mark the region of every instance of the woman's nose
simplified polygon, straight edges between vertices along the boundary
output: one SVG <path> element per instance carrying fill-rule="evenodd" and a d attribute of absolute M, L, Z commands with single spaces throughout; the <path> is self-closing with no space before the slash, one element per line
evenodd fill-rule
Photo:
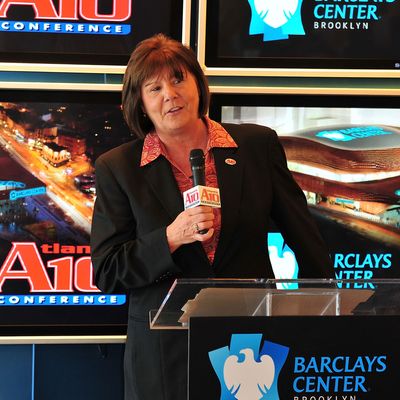
<path fill-rule="evenodd" d="M 177 93 L 175 88 L 174 85 L 170 84 L 166 84 L 164 88 L 164 99 L 165 101 L 173 99 L 177 97 Z"/>

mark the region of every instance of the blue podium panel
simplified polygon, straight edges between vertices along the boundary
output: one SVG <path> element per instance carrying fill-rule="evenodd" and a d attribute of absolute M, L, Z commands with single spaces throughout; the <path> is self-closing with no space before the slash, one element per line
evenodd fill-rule
<path fill-rule="evenodd" d="M 25 400 L 31 400 L 32 380 L 32 345 L 4 345 L 0 347 L 0 399 Z"/>
<path fill-rule="evenodd" d="M 91 344 L 87 345 L 36 345 L 35 378 L 34 399 L 41 400 L 69 400 L 73 399 L 98 400 L 123 400 L 123 344 L 108 344 L 102 345 Z"/>

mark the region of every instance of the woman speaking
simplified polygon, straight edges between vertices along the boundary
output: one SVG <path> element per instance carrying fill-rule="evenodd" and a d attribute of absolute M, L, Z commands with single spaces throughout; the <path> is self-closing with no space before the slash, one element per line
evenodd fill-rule
<path fill-rule="evenodd" d="M 296 256 L 302 278 L 334 277 L 329 255 L 309 213 L 304 195 L 287 168 L 285 155 L 275 132 L 268 128 L 256 125 L 218 124 L 207 117 L 209 91 L 206 79 L 191 49 L 161 34 L 140 42 L 132 54 L 124 76 L 122 99 L 123 113 L 128 126 L 138 138 L 101 155 L 96 162 L 97 197 L 94 211 L 91 238 L 92 258 L 97 286 L 104 292 L 128 291 L 129 297 L 129 316 L 124 368 L 125 374 L 125 400 L 184 400 L 187 396 L 187 333 L 182 331 L 153 331 L 149 329 L 149 310 L 158 309 L 175 278 L 274 278 L 268 255 L 267 236 L 272 218 Z M 192 149 L 200 149 L 204 152 L 206 186 L 220 188 L 221 208 L 201 206 L 184 210 L 182 193 L 193 186 L 189 156 Z"/>

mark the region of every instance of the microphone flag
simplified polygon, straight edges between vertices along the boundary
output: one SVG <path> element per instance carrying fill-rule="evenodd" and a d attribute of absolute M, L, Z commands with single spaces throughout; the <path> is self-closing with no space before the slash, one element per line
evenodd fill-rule
<path fill-rule="evenodd" d="M 208 187 L 208 186 L 197 185 L 191 188 L 183 193 L 184 205 L 185 210 L 191 208 L 202 205 L 217 208 L 221 208 L 220 193 L 219 188 Z"/>

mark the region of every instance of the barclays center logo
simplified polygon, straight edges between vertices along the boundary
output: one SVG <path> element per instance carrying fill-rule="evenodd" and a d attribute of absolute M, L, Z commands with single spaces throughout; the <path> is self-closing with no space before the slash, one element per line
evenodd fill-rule
<path fill-rule="evenodd" d="M 272 342 L 266 340 L 262 343 L 262 334 L 232 334 L 230 345 L 209 352 L 209 358 L 220 383 L 221 389 L 220 400 L 279 400 L 278 385 L 278 378 L 282 368 L 286 361 L 289 351 L 288 347 Z"/>
<path fill-rule="evenodd" d="M 301 10 L 302 0 L 248 0 L 251 8 L 251 18 L 249 32 L 250 35 L 263 35 L 263 41 L 271 41 L 288 39 L 290 35 L 305 35 L 305 33 L 301 17 Z"/>

